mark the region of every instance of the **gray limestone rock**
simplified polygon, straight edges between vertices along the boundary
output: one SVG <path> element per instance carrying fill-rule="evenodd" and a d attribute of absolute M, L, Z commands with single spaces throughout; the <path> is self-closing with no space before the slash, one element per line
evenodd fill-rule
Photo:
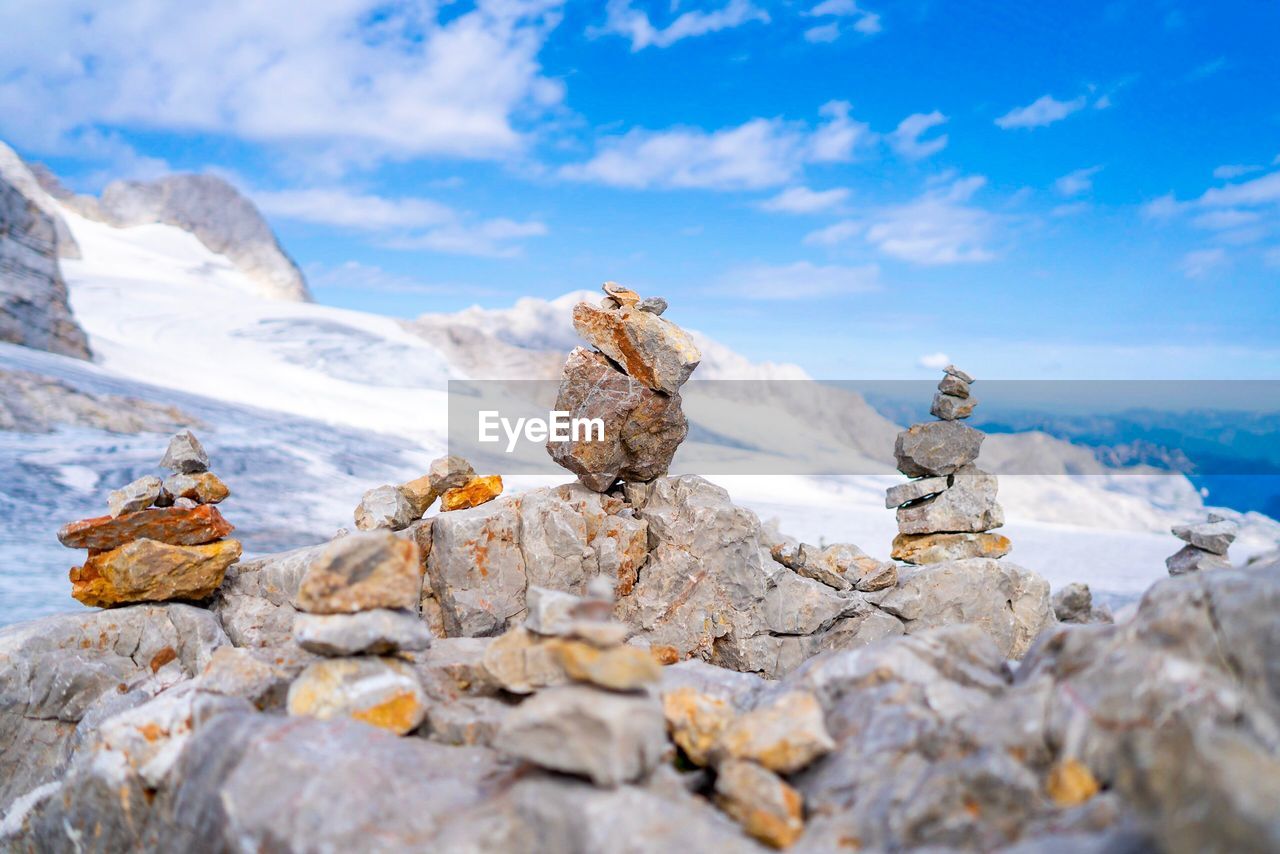
<path fill-rule="evenodd" d="M 1093 614 L 1092 595 L 1088 585 L 1081 583 L 1072 583 L 1067 585 L 1053 594 L 1053 608 L 1058 621 L 1065 623 L 1089 623 Z"/>
<path fill-rule="evenodd" d="M 311 564 L 321 557 L 329 543 L 312 546 L 233 564 L 228 568 L 222 584 L 211 605 L 233 643 L 242 647 L 279 647 L 291 645 L 294 619 L 298 611 L 296 599 L 301 582 Z"/>
<path fill-rule="evenodd" d="M 1231 521 L 1220 520 L 1196 524 L 1174 526 L 1171 530 L 1174 535 L 1191 545 L 1213 554 L 1223 556 L 1227 555 L 1229 547 L 1238 535 L 1239 526 Z"/>
<path fill-rule="evenodd" d="M 951 485 L 941 493 L 901 507 L 897 510 L 898 527 L 902 534 L 923 534 L 945 532 L 981 532 L 1002 526 L 1004 521 L 1003 511 L 996 499 L 998 487 L 997 477 L 967 464 L 949 477 Z"/>
<path fill-rule="evenodd" d="M 58 209 L 54 195 L 46 186 L 58 181 L 40 164 L 28 164 L 9 146 L 0 141 L 0 181 L 9 184 L 52 221 L 55 233 L 58 257 L 65 259 L 80 259 L 82 255 L 78 244 Z"/>
<path fill-rule="evenodd" d="M 382 528 L 398 531 L 407 527 L 421 515 L 415 512 L 414 506 L 398 487 L 391 485 L 383 485 L 366 491 L 354 512 L 354 521 L 357 529 L 366 531 Z"/>
<path fill-rule="evenodd" d="M 952 377 L 967 384 L 975 382 L 974 378 L 965 372 L 953 365 L 949 365 L 943 370 L 947 376 Z"/>
<path fill-rule="evenodd" d="M 597 785 L 611 787 L 645 777 L 655 766 L 666 749 L 665 722 L 660 704 L 651 696 L 607 692 L 579 686 L 566 686 L 545 689 L 523 703 L 505 718 L 494 743 L 500 751 L 548 769 L 588 778 Z"/>
<path fill-rule="evenodd" d="M 430 465 L 428 471 L 429 482 L 438 495 L 450 489 L 462 486 L 477 475 L 469 462 L 457 455 L 448 455 L 436 459 Z"/>
<path fill-rule="evenodd" d="M 287 709 L 289 716 L 306 716 L 326 720 L 348 717 L 403 735 L 418 727 L 426 714 L 426 697 L 416 673 L 408 663 L 391 657 L 362 656 L 345 658 L 325 658 L 307 666 L 288 689 Z"/>
<path fill-rule="evenodd" d="M 640 300 L 636 307 L 639 311 L 646 312 L 660 316 L 668 309 L 668 301 L 661 297 L 648 297 Z"/>
<path fill-rule="evenodd" d="M 898 434 L 894 451 L 899 470 L 909 477 L 919 477 L 948 475 L 977 459 L 984 436 L 981 432 L 957 421 L 938 421 L 918 424 Z"/>
<path fill-rule="evenodd" d="M 701 353 L 687 332 L 656 314 L 624 307 L 611 310 L 580 302 L 573 309 L 573 327 L 585 340 L 622 368 L 625 374 L 652 390 L 673 396 L 690 376 L 701 360 Z"/>
<path fill-rule="evenodd" d="M 314 614 L 300 614 L 295 618 L 293 629 L 295 641 L 306 651 L 327 656 L 342 656 L 360 654 L 382 654 L 402 651 L 415 651 L 427 648 L 431 642 L 431 633 L 416 613 L 402 610 L 375 609 L 351 614 L 318 615 Z"/>
<path fill-rule="evenodd" d="M 947 477 L 943 476 L 919 478 L 903 484 L 894 485 L 886 490 L 885 509 L 894 509 L 904 504 L 937 494 L 948 488 L 949 482 Z"/>
<path fill-rule="evenodd" d="M 967 418 L 971 416 L 978 402 L 976 398 L 968 396 L 962 398 L 938 392 L 934 395 L 930 410 L 931 414 L 940 419 L 947 421 L 953 421 Z"/>
<path fill-rule="evenodd" d="M 1174 576 L 1197 572 L 1231 569 L 1231 562 L 1225 557 L 1189 544 L 1165 560 L 1169 575 Z"/>
<path fill-rule="evenodd" d="M 179 474 L 195 474 L 207 471 L 209 466 L 209 459 L 203 447 L 196 437 L 188 430 L 183 430 L 172 437 L 158 466 Z"/>
<path fill-rule="evenodd" d="M 110 515 L 114 517 L 146 509 L 159 501 L 163 493 L 163 485 L 161 480 L 154 476 L 144 476 L 108 494 L 108 504 Z"/>
<path fill-rule="evenodd" d="M 968 398 L 970 394 L 970 389 L 969 382 L 956 375 L 947 373 L 939 383 L 937 387 L 942 394 L 959 398 Z"/>

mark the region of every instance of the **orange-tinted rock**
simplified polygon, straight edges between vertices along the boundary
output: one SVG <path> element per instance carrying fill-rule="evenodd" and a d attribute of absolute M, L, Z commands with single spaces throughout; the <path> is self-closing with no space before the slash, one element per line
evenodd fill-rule
<path fill-rule="evenodd" d="M 432 483 L 432 479 L 430 475 L 423 476 L 402 484 L 398 488 L 401 493 L 412 507 L 417 517 L 421 517 L 435 500 L 438 496 L 438 492 Z"/>
<path fill-rule="evenodd" d="M 1050 771 L 1046 781 L 1046 792 L 1059 807 L 1074 807 L 1086 802 L 1099 792 L 1100 786 L 1089 768 L 1074 758 L 1067 758 L 1057 763 Z"/>
<path fill-rule="evenodd" d="M 190 474 L 176 474 L 164 479 L 164 489 L 174 498 L 187 498 L 202 504 L 217 504 L 229 496 L 230 490 L 221 479 L 211 472 L 206 471 Z"/>
<path fill-rule="evenodd" d="M 191 508 L 170 507 L 147 509 L 115 517 L 103 516 L 71 522 L 60 529 L 57 535 L 60 542 L 67 547 L 109 551 L 135 540 L 144 539 L 180 546 L 199 545 L 212 542 L 230 534 L 235 529 L 212 505 L 201 505 Z"/>
<path fill-rule="evenodd" d="M 999 558 L 1009 553 L 1011 546 L 1010 539 L 998 533 L 971 533 L 899 534 L 893 540 L 891 558 L 912 564 L 921 565 L 975 557 Z"/>
<path fill-rule="evenodd" d="M 615 691 L 632 691 L 641 689 L 661 680 L 661 667 L 646 650 L 624 645 L 602 650 L 591 644 L 579 641 L 556 638 L 547 642 L 567 676 L 574 681 L 587 683 Z"/>
<path fill-rule="evenodd" d="M 653 390 L 672 394 L 676 393 L 700 362 L 701 354 L 691 337 L 681 328 L 657 315 L 624 306 L 618 309 L 607 309 L 580 302 L 573 309 L 574 328 L 583 338 L 623 368 L 626 374 Z"/>
<path fill-rule="evenodd" d="M 448 511 L 471 508 L 489 502 L 501 495 L 503 488 L 502 478 L 496 475 L 473 477 L 465 485 L 447 490 L 441 496 L 441 511 Z"/>
<path fill-rule="evenodd" d="M 306 612 L 323 614 L 350 613 L 378 608 L 417 609 L 422 585 L 418 548 L 415 542 L 397 537 L 389 531 L 379 530 L 351 534 L 333 541 L 309 566 L 299 586 L 295 601 L 296 607 Z"/>
<path fill-rule="evenodd" d="M 683 750 L 690 761 L 699 766 L 705 766 L 711 764 L 712 752 L 721 736 L 735 716 L 734 709 L 726 700 L 702 693 L 691 687 L 685 686 L 662 694 L 663 711 L 672 740 Z"/>
<path fill-rule="evenodd" d="M 719 768 L 715 786 L 717 802 L 726 813 L 737 821 L 748 834 L 774 848 L 785 849 L 794 843 L 803 833 L 803 799 L 797 791 L 775 774 L 752 762 L 729 760 Z"/>
<path fill-rule="evenodd" d="M 91 555 L 83 565 L 70 571 L 73 598 L 91 607 L 109 607 L 122 604 L 175 600 L 199 600 L 209 597 L 220 585 L 226 570 L 242 554 L 239 541 L 228 539 L 202 545 L 188 546 L 173 545 L 141 538 L 113 550 Z"/>

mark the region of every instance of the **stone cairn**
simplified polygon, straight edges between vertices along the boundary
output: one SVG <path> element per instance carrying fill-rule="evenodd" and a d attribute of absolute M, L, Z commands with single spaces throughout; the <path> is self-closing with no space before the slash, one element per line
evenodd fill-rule
<path fill-rule="evenodd" d="M 288 689 L 287 713 L 324 719 L 349 717 L 404 735 L 418 727 L 425 717 L 427 700 L 418 677 L 408 663 L 387 656 L 426 649 L 431 644 L 431 633 L 416 613 L 421 587 L 419 551 L 415 542 L 384 530 L 353 533 L 335 540 L 307 567 L 294 602 L 299 611 L 293 622 L 293 638 L 303 650 L 325 657 L 307 666 Z"/>
<path fill-rule="evenodd" d="M 917 565 L 977 557 L 1000 558 L 1012 548 L 1008 538 L 990 531 L 1003 525 L 1003 511 L 996 499 L 998 478 L 975 467 L 984 434 L 960 422 L 971 414 L 978 401 L 970 395 L 973 378 L 954 366 L 947 366 L 930 410 L 939 420 L 917 424 L 898 434 L 894 449 L 899 471 L 913 480 L 887 489 L 885 507 L 897 509 L 898 535 L 893 539 L 892 558 Z"/>
<path fill-rule="evenodd" d="M 1175 526 L 1171 528 L 1172 533 L 1187 544 L 1166 560 L 1166 566 L 1171 577 L 1193 572 L 1232 568 L 1227 555 L 1229 547 L 1238 535 L 1238 524 L 1218 514 L 1209 513 L 1207 521 L 1195 524 Z"/>
<path fill-rule="evenodd" d="M 555 409 L 571 413 L 572 418 L 600 418 L 604 425 L 604 441 L 592 436 L 568 442 L 547 442 L 548 452 L 557 463 L 576 474 L 581 483 L 595 492 L 605 492 L 619 480 L 644 483 L 666 474 L 677 448 L 687 435 L 687 421 L 682 410 L 679 390 L 699 363 L 702 355 L 687 332 L 661 317 L 668 303 L 660 297 L 641 298 L 635 291 L 609 281 L 602 286 L 605 296 L 598 307 L 583 301 L 573 308 L 573 327 L 595 349 L 575 348 L 566 361 Z"/>
<path fill-rule="evenodd" d="M 432 462 L 426 475 L 399 485 L 384 485 L 368 490 L 353 513 L 356 528 L 363 531 L 379 529 L 403 530 L 421 518 L 439 497 L 442 512 L 479 506 L 498 497 L 504 491 L 500 475 L 477 476 L 471 464 L 459 456 L 449 455 Z"/>
<path fill-rule="evenodd" d="M 109 607 L 134 603 L 208 599 L 219 587 L 228 567 L 241 556 L 241 543 L 226 536 L 235 529 L 214 506 L 231 494 L 225 484 L 208 469 L 209 460 L 201 444 L 190 431 L 185 430 L 173 436 L 159 466 L 173 473 L 165 479 L 148 475 L 112 492 L 108 498 L 109 515 L 70 522 L 57 532 L 58 539 L 65 547 L 89 550 L 84 564 L 69 571 L 73 598 L 92 607 Z"/>

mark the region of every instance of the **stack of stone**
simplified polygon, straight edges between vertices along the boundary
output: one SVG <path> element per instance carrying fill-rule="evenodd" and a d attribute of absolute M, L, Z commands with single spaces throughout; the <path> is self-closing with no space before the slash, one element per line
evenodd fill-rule
<path fill-rule="evenodd" d="M 646 483 L 666 473 L 677 448 L 687 435 L 687 421 L 682 411 L 679 390 L 700 362 L 701 354 L 688 333 L 660 316 L 668 306 L 662 298 L 641 298 L 635 291 L 609 281 L 602 286 L 606 295 L 600 306 L 580 302 L 573 310 L 574 329 L 596 349 L 575 348 L 566 362 L 555 408 L 575 418 L 600 419 L 604 425 L 604 440 L 592 433 L 572 441 L 547 441 L 548 453 L 560 465 L 575 473 L 584 485 L 597 492 L 605 492 L 619 480 Z"/>
<path fill-rule="evenodd" d="M 808 691 L 786 690 L 742 714 L 724 699 L 685 685 L 663 694 L 663 713 L 673 740 L 690 764 L 715 770 L 714 790 L 717 804 L 755 838 L 775 848 L 786 848 L 796 841 L 804 831 L 802 794 L 783 778 L 797 773 L 836 747 L 826 728 L 823 709 L 816 697 Z"/>
<path fill-rule="evenodd" d="M 1165 560 L 1169 575 L 1176 576 L 1192 572 L 1231 568 L 1231 563 L 1227 556 L 1229 547 L 1238 534 L 1238 524 L 1221 515 L 1210 513 L 1206 522 L 1196 524 L 1173 526 L 1172 533 L 1187 544 L 1175 554 Z"/>
<path fill-rule="evenodd" d="M 428 648 L 432 634 L 416 614 L 421 585 L 417 544 L 384 530 L 351 534 L 334 540 L 308 567 L 295 596 L 294 640 L 306 651 L 325 657 L 304 669 L 288 690 L 288 713 L 326 719 L 346 716 L 404 735 L 419 726 L 426 712 L 426 697 L 414 669 L 404 662 L 388 656 Z"/>
<path fill-rule="evenodd" d="M 399 485 L 384 485 L 368 490 L 354 512 L 355 526 L 361 530 L 387 529 L 403 530 L 422 517 L 438 497 L 443 511 L 471 508 L 492 500 L 502 493 L 503 483 L 499 475 L 477 476 L 469 462 L 457 455 L 448 455 L 432 462 L 426 475 Z"/>
<path fill-rule="evenodd" d="M 649 690 L 662 678 L 660 665 L 646 649 L 624 644 L 629 628 L 612 620 L 613 592 L 608 580 L 598 577 L 589 586 L 586 597 L 535 587 L 529 588 L 529 613 L 525 622 L 493 641 L 485 652 L 484 667 L 494 681 L 513 694 L 536 693 L 506 715 L 494 739 L 494 748 L 545 769 L 586 778 L 598 786 L 613 788 L 649 776 L 667 750 L 661 705 Z"/>
<path fill-rule="evenodd" d="M 917 424 L 899 434 L 894 448 L 899 470 L 913 480 L 887 489 L 886 508 L 897 508 L 898 533 L 893 542 L 892 557 L 911 564 L 929 564 L 975 557 L 1000 558 L 1010 551 L 1009 539 L 989 531 L 1003 525 L 1003 512 L 996 499 L 998 478 L 975 467 L 984 434 L 960 422 L 971 414 L 976 403 L 969 390 L 974 378 L 953 366 L 947 366 L 930 411 L 941 420 Z"/>
<path fill-rule="evenodd" d="M 108 495 L 109 515 L 70 522 L 58 532 L 59 541 L 67 547 L 88 549 L 86 563 L 69 571 L 73 597 L 87 606 L 104 607 L 142 602 L 207 599 L 219 588 L 228 567 L 241 555 L 241 543 L 226 536 L 235 529 L 214 506 L 230 494 L 224 483 L 208 470 L 209 458 L 198 440 L 187 430 L 174 435 L 159 465 L 173 473 L 164 480 L 154 476 L 143 477 Z"/>

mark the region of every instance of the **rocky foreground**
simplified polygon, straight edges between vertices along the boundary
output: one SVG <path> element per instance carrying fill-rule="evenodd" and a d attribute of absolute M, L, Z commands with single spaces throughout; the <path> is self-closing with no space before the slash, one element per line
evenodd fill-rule
<path fill-rule="evenodd" d="M 189 431 L 175 436 L 161 462 L 169 477 L 144 477 L 111 494 L 109 514 L 67 524 L 58 536 L 88 554 L 71 576 L 73 596 L 106 610 L 60 615 L 0 630 L 0 846 L 7 851 L 651 851 L 689 850 L 1274 851 L 1280 841 L 1280 561 L 1232 569 L 1224 556 L 1235 531 L 1218 519 L 1174 530 L 1196 553 L 1179 554 L 1130 619 L 1115 624 L 1079 584 L 1051 594 L 1040 575 L 1006 561 L 995 477 L 973 467 L 982 435 L 966 425 L 971 377 L 949 367 L 929 422 L 901 433 L 896 457 L 907 480 L 885 496 L 900 521 L 894 563 L 874 559 L 853 544 L 800 544 L 766 525 L 706 479 L 663 475 L 685 431 L 678 390 L 698 361 L 657 301 L 611 284 L 604 305 L 580 310 L 580 331 L 598 349 L 574 351 L 566 365 L 560 398 L 605 418 L 618 441 L 549 449 L 580 482 L 514 494 L 454 456 L 438 459 L 420 479 L 369 489 L 353 515 L 356 530 L 311 547 L 244 561 L 217 506 L 230 493 Z"/>

